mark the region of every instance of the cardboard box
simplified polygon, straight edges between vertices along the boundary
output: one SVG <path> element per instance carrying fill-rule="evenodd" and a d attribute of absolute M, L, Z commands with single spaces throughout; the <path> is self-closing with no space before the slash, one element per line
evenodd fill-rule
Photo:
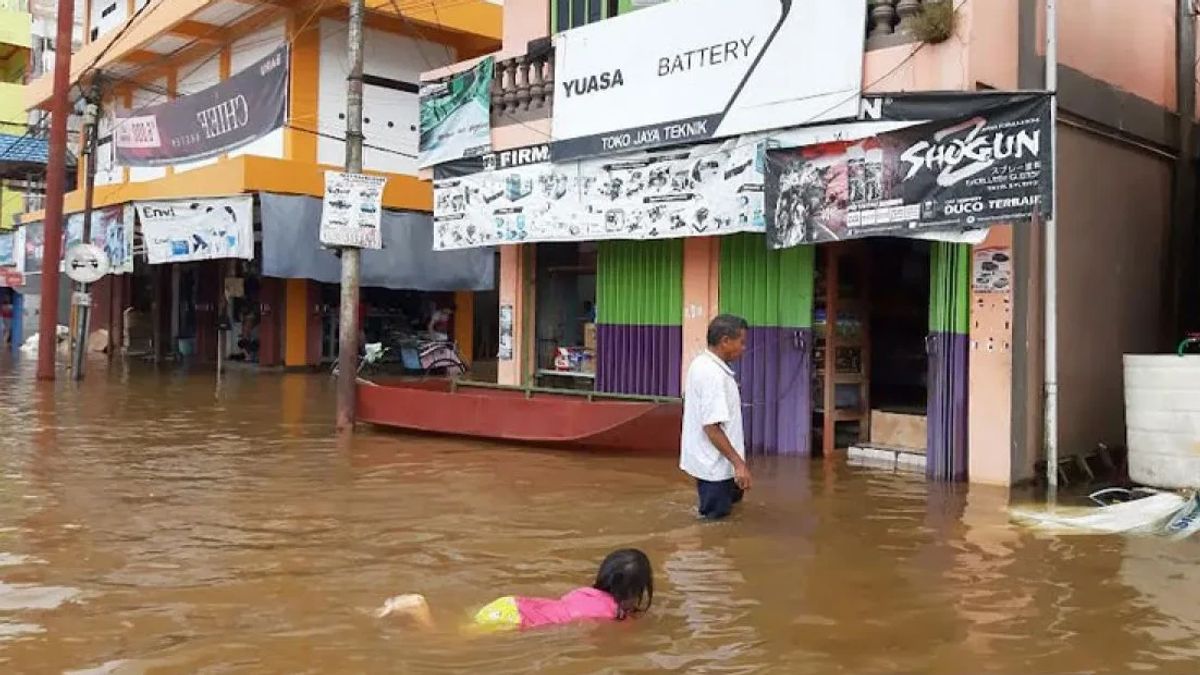
<path fill-rule="evenodd" d="M 871 414 L 870 440 L 872 444 L 880 445 L 890 448 L 900 448 L 924 453 L 927 443 L 927 420 L 925 416 L 893 413 L 877 410 L 873 410 Z"/>
<path fill-rule="evenodd" d="M 585 349 L 593 351 L 596 349 L 597 337 L 597 328 L 595 323 L 585 323 L 583 329 L 583 345 Z"/>

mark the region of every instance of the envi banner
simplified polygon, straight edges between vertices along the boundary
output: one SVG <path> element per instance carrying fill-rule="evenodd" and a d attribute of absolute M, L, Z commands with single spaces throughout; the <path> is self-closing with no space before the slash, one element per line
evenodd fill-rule
<path fill-rule="evenodd" d="M 283 46 L 248 68 L 211 88 L 117 118 L 114 122 L 114 141 L 117 163 L 131 167 L 153 167 L 212 158 L 245 145 L 283 126 L 286 120 L 289 61 L 288 46 Z"/>
<path fill-rule="evenodd" d="M 856 117 L 861 91 L 866 2 L 833 0 L 678 0 L 564 32 L 557 36 L 552 156 L 555 161 L 679 145 L 761 131 Z"/>

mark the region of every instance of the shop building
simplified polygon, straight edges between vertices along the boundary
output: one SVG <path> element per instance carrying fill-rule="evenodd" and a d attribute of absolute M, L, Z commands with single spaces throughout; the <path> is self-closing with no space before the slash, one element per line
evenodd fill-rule
<path fill-rule="evenodd" d="M 93 329 L 109 329 L 112 349 L 207 361 L 234 356 L 271 366 L 312 367 L 331 361 L 336 340 L 336 257 L 319 246 L 316 235 L 327 170 L 342 167 L 345 151 L 347 3 L 341 2 L 264 3 L 223 0 L 92 0 L 84 3 L 84 44 L 72 59 L 72 81 L 88 87 L 97 81 L 102 97 L 95 193 L 96 212 L 120 221 L 132 265 L 94 285 Z M 474 347 L 475 330 L 475 293 L 494 298 L 494 255 L 480 250 L 464 257 L 433 254 L 429 247 L 430 186 L 417 178 L 419 72 L 492 51 L 499 46 L 501 8 L 483 0 L 438 0 L 414 9 L 381 4 L 368 12 L 364 96 L 365 172 L 388 178 L 382 197 L 385 250 L 364 255 L 364 317 L 371 331 L 383 332 L 400 304 L 455 306 L 454 332 L 467 359 Z M 138 117 L 154 114 L 162 125 L 165 106 L 190 106 L 189 96 L 220 90 L 249 101 L 249 125 L 261 124 L 259 133 L 227 149 L 209 144 L 201 154 L 179 159 L 161 155 L 130 161 L 125 138 Z M 171 210 L 204 212 L 207 216 L 158 224 L 172 231 L 177 250 L 147 259 L 165 239 L 146 236 L 147 214 Z M 29 109 L 47 105 L 53 87 L 48 70 L 28 85 L 24 100 Z M 84 206 L 83 175 L 64 203 L 69 218 L 78 220 Z M 207 129 L 214 138 L 245 122 L 240 109 L 232 126 L 216 110 Z M 239 231 L 238 251 L 215 252 L 222 233 Z M 255 117 L 272 106 L 281 106 L 280 119 Z M 35 229 L 43 214 L 35 210 L 21 219 Z M 262 90 L 280 82 L 281 95 L 270 99 Z M 267 85 L 246 87 L 257 71 Z M 254 342 L 253 354 L 239 348 L 241 341 Z"/>
<path fill-rule="evenodd" d="M 706 323 L 719 312 L 739 313 L 751 322 L 749 356 L 737 367 L 746 407 L 747 440 L 756 454 L 802 454 L 864 442 L 920 448 L 932 478 L 1010 485 L 1033 478 L 1041 458 L 1042 248 L 1035 221 L 993 224 L 981 240 L 964 242 L 882 238 L 771 249 L 762 235 L 745 232 L 623 242 L 611 217 L 604 233 L 567 242 L 500 243 L 500 314 L 501 384 L 676 397 L 686 364 L 704 348 Z M 1119 65 L 1105 56 L 1095 30 L 1120 43 L 1174 44 L 1176 16 L 1171 2 L 1137 7 L 1082 1 L 1061 6 L 1058 177 L 1060 444 L 1064 458 L 1124 442 L 1120 355 L 1156 351 L 1169 345 L 1179 327 L 1170 300 L 1178 291 L 1162 270 L 1187 263 L 1172 257 L 1171 237 L 1195 238 L 1195 223 L 1172 220 L 1171 180 L 1178 148 L 1178 109 L 1171 51 L 1128 50 Z M 1039 2 L 957 2 L 952 38 L 936 44 L 920 42 L 909 31 L 924 2 L 869 1 L 870 19 L 859 40 L 863 94 L 1040 90 L 1042 82 Z M 538 147 L 563 142 L 554 113 L 567 96 L 554 46 L 559 31 L 577 26 L 578 7 L 546 0 L 507 0 L 503 49 L 496 54 L 491 141 L 497 167 L 542 153 Z M 637 42 L 639 3 L 596 3 L 586 22 L 611 20 Z M 474 64 L 467 62 L 422 76 L 433 82 Z M 557 167 L 531 183 L 552 192 Z M 466 203 L 486 179 L 464 177 Z M 717 168 L 723 171 L 743 166 L 735 154 Z M 583 358 L 558 362 L 564 349 Z M 1193 118 L 1194 103 L 1181 106 Z M 583 306 L 591 301 L 595 322 Z"/>

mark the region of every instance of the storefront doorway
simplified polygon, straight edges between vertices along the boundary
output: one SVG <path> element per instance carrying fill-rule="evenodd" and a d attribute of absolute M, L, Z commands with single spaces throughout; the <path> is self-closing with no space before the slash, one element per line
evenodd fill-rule
<path fill-rule="evenodd" d="M 813 374 L 814 447 L 825 453 L 857 445 L 896 452 L 898 457 L 921 455 L 932 478 L 961 480 L 965 475 L 966 460 L 967 330 L 969 283 L 969 246 L 912 239 L 879 238 L 820 246 L 815 280 Z"/>
<path fill-rule="evenodd" d="M 593 243 L 543 243 L 536 246 L 534 253 L 536 258 L 535 349 L 534 380 L 539 386 L 574 389 L 594 389 L 596 376 L 596 339 L 597 245 Z"/>

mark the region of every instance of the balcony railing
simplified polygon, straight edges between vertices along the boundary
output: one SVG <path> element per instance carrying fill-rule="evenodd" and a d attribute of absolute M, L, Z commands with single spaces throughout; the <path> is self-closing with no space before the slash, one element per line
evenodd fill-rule
<path fill-rule="evenodd" d="M 502 124 L 549 116 L 554 94 L 554 59 L 553 50 L 544 50 L 539 54 L 526 54 L 496 62 L 492 92 L 492 110 L 493 124 Z"/>
<path fill-rule="evenodd" d="M 547 117 L 551 114 L 554 92 L 554 50 L 543 50 L 537 54 L 526 54 L 496 62 L 492 92 L 492 110 L 493 124 L 499 126 Z M 914 18 L 920 13 L 924 0 L 861 0 L 868 4 L 868 21 L 865 30 L 866 50 L 880 49 L 912 42 L 916 39 L 908 31 Z"/>

